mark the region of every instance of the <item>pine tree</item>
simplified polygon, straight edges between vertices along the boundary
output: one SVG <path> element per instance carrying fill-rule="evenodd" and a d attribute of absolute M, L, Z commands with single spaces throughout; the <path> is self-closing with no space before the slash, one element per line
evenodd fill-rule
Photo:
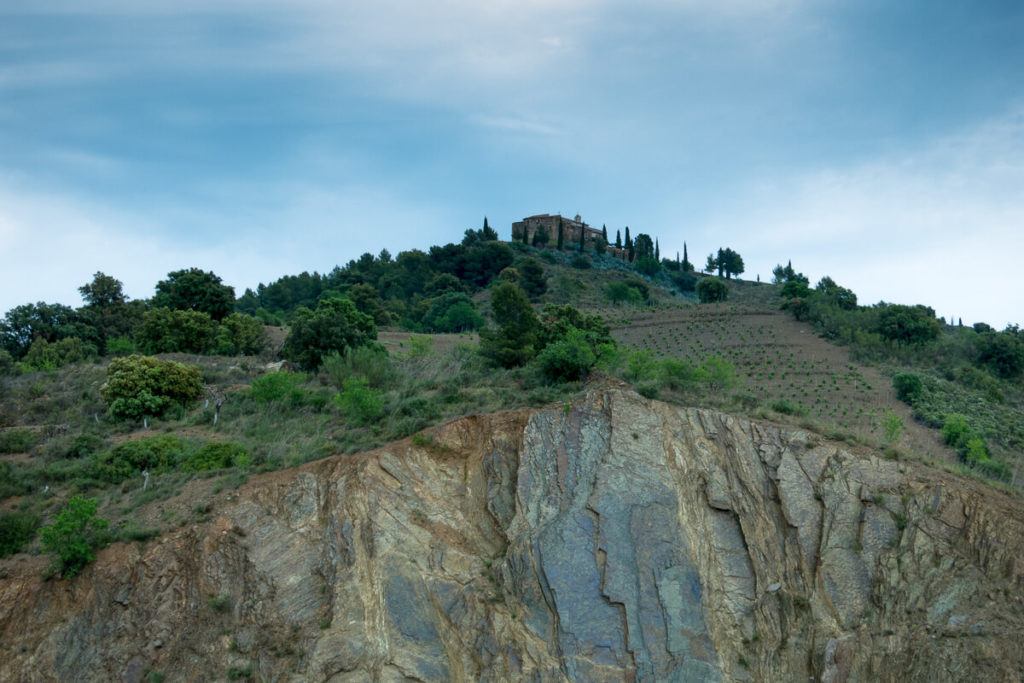
<path fill-rule="evenodd" d="M 557 248 L 560 252 L 563 248 L 564 240 L 564 229 L 563 222 L 561 217 L 559 217 L 558 224 L 557 244 Z"/>
<path fill-rule="evenodd" d="M 616 239 L 615 244 L 616 248 L 621 250 L 623 245 L 622 246 L 621 231 L 617 229 L 616 235 Z"/>
<path fill-rule="evenodd" d="M 716 262 L 718 273 L 718 277 L 722 277 L 725 269 L 726 263 L 726 259 L 722 248 L 719 248 L 718 252 L 718 256 Z"/>

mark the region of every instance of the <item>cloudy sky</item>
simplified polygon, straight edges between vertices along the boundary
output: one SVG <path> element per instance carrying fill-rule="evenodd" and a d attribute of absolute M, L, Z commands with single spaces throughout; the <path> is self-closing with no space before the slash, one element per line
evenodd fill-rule
<path fill-rule="evenodd" d="M 150 296 L 154 282 L 171 269 L 195 265 L 214 270 L 240 290 L 283 274 L 328 269 L 366 251 L 399 250 L 456 240 L 485 216 L 506 235 L 513 220 L 540 212 L 581 213 L 589 222 L 656 235 L 665 254 L 688 245 L 695 261 L 722 245 L 741 251 L 751 278 L 788 259 L 815 280 L 826 273 L 857 291 L 863 302 L 928 303 L 941 315 L 1002 325 L 1024 318 L 1024 3 L 988 1 L 611 0 L 0 0 L 0 311 L 31 299 L 77 303 L 76 288 L 98 269 L 120 277 L 133 297 Z"/>

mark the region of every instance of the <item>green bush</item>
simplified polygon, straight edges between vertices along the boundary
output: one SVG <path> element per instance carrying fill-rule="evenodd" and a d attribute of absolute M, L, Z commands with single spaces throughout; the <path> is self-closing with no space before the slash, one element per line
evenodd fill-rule
<path fill-rule="evenodd" d="M 647 287 L 641 283 L 634 281 L 616 281 L 608 284 L 605 288 L 605 296 L 612 304 L 618 304 L 641 305 L 649 301 L 649 291 Z"/>
<path fill-rule="evenodd" d="M 0 558 L 9 556 L 18 552 L 29 542 L 34 538 L 39 522 L 38 518 L 31 514 L 23 512 L 0 512 Z"/>
<path fill-rule="evenodd" d="M 447 292 L 427 301 L 427 309 L 422 320 L 422 327 L 424 331 L 439 333 L 455 333 L 476 330 L 484 326 L 484 319 L 476 310 L 471 299 L 464 292 Z"/>
<path fill-rule="evenodd" d="M 690 272 L 686 271 L 682 271 L 677 274 L 672 276 L 673 281 L 682 292 L 695 292 L 698 280 L 697 276 Z"/>
<path fill-rule="evenodd" d="M 0 461 L 0 501 L 13 496 L 22 495 L 32 490 L 33 486 L 32 480 L 22 468 L 12 463 L 5 461 Z"/>
<path fill-rule="evenodd" d="M 899 399 L 907 404 L 912 405 L 921 398 L 923 390 L 923 384 L 921 379 L 918 375 L 911 373 L 901 373 L 893 376 L 893 386 Z"/>
<path fill-rule="evenodd" d="M 597 356 L 590 340 L 585 332 L 573 328 L 562 338 L 546 346 L 537 357 L 538 366 L 547 380 L 554 382 L 577 381 L 585 378 L 597 361 Z"/>
<path fill-rule="evenodd" d="M 790 401 L 787 399 L 779 399 L 770 404 L 771 409 L 778 413 L 782 414 L 802 417 L 808 415 L 808 409 L 804 406 L 798 403 Z"/>
<path fill-rule="evenodd" d="M 974 436 L 973 430 L 970 426 L 966 417 L 962 415 L 952 414 L 946 417 L 941 429 L 941 433 L 945 443 L 958 450 L 965 449 L 968 441 Z"/>
<path fill-rule="evenodd" d="M 728 286 L 722 278 L 712 277 L 704 277 L 696 284 L 696 290 L 700 303 L 706 303 L 721 302 L 727 300 L 729 292 Z"/>
<path fill-rule="evenodd" d="M 175 310 L 167 308 L 154 308 L 145 312 L 142 323 L 136 333 L 136 340 L 140 349 L 149 354 L 164 353 L 189 353 L 204 354 L 213 350 L 216 342 L 217 332 L 217 322 L 205 312 L 189 310 Z"/>
<path fill-rule="evenodd" d="M 386 350 L 378 345 L 371 345 L 347 350 L 344 355 L 333 353 L 324 357 L 323 370 L 333 385 L 338 388 L 342 388 L 347 380 L 353 377 L 360 377 L 366 380 L 371 387 L 378 388 L 388 388 L 395 381 L 396 373 Z"/>
<path fill-rule="evenodd" d="M 33 448 L 37 442 L 37 436 L 35 432 L 31 430 L 22 428 L 13 428 L 0 431 L 0 453 L 20 453 L 27 452 Z"/>
<path fill-rule="evenodd" d="M 198 368 L 173 361 L 166 361 L 151 357 L 135 355 L 112 360 L 107 370 L 107 381 L 101 388 L 101 394 L 112 416 L 123 419 L 139 419 L 145 416 L 159 416 L 175 405 L 186 407 L 200 397 L 203 392 L 202 376 Z"/>
<path fill-rule="evenodd" d="M 97 517 L 98 504 L 96 500 L 79 496 L 73 496 L 51 524 L 42 528 L 40 533 L 41 543 L 44 551 L 56 555 L 58 571 L 66 578 L 73 577 L 95 558 L 95 552 L 109 541 L 109 535 L 107 531 L 109 524 L 107 520 Z"/>
<path fill-rule="evenodd" d="M 293 404 L 302 404 L 305 392 L 302 387 L 307 379 L 304 374 L 286 371 L 282 370 L 261 375 L 253 380 L 249 388 L 249 395 L 255 400 L 262 403 L 280 402 L 286 400 Z"/>
<path fill-rule="evenodd" d="M 0 348 L 0 377 L 6 376 L 14 373 L 16 365 L 13 357 L 6 349 Z"/>
<path fill-rule="evenodd" d="M 357 425 L 366 425 L 380 419 L 384 412 L 384 400 L 380 393 L 371 388 L 366 379 L 354 377 L 345 381 L 341 392 L 336 396 L 335 401 L 345 417 Z"/>
<path fill-rule="evenodd" d="M 666 388 L 674 390 L 682 390 L 690 388 L 701 379 L 697 368 L 685 361 L 674 358 L 668 358 L 661 361 L 658 370 L 659 383 Z"/>
<path fill-rule="evenodd" d="M 117 483 L 140 474 L 144 470 L 156 473 L 173 470 L 185 455 L 187 448 L 186 444 L 175 436 L 162 435 L 124 442 L 105 452 L 95 456 L 94 467 L 94 477 L 108 482 Z"/>
<path fill-rule="evenodd" d="M 883 421 L 883 431 L 886 443 L 893 443 L 898 440 L 904 429 L 904 423 L 901 417 L 894 412 L 890 411 L 885 414 Z"/>
<path fill-rule="evenodd" d="M 262 322 L 252 316 L 240 313 L 232 313 L 224 318 L 219 324 L 216 336 L 215 349 L 218 354 L 225 355 L 259 355 L 267 348 L 268 339 Z"/>
<path fill-rule="evenodd" d="M 23 359 L 24 364 L 35 370 L 52 371 L 71 363 L 78 362 L 95 358 L 98 354 L 96 346 L 75 337 L 67 337 L 51 343 L 39 336 L 32 343 Z"/>
<path fill-rule="evenodd" d="M 886 339 L 906 344 L 920 344 L 935 339 L 939 334 L 941 327 L 932 309 L 920 305 L 914 306 L 892 304 L 880 306 L 877 325 L 877 331 Z"/>
<path fill-rule="evenodd" d="M 710 356 L 699 366 L 698 373 L 699 378 L 711 389 L 717 391 L 724 391 L 733 387 L 737 380 L 734 366 L 726 360 L 717 356 Z"/>
<path fill-rule="evenodd" d="M 495 364 L 509 368 L 523 365 L 534 357 L 539 341 L 540 324 L 525 292 L 517 285 L 511 282 L 501 282 L 493 288 L 491 300 L 492 314 L 497 325 L 496 329 L 485 329 L 481 331 L 480 353 Z"/>
<path fill-rule="evenodd" d="M 372 318 L 358 311 L 350 299 L 329 297 L 319 301 L 315 309 L 299 307 L 294 315 L 289 335 L 281 352 L 284 357 L 298 363 L 304 370 L 313 370 L 319 367 L 324 356 L 332 352 L 343 353 L 348 349 L 364 345 L 376 339 L 377 331 Z"/>
<path fill-rule="evenodd" d="M 583 270 L 592 268 L 592 264 L 591 259 L 583 255 L 576 255 L 572 260 L 570 264 L 572 268 Z"/>
<path fill-rule="evenodd" d="M 252 462 L 247 450 L 239 444 L 231 442 L 213 442 L 205 445 L 190 455 L 183 463 L 185 468 L 194 471 L 204 471 L 222 469 L 233 467 L 246 467 Z"/>
<path fill-rule="evenodd" d="M 84 433 L 76 436 L 67 445 L 60 454 L 60 457 L 71 459 L 78 459 L 90 457 L 101 451 L 104 447 L 105 441 L 101 436 L 91 433 Z"/>
<path fill-rule="evenodd" d="M 137 347 L 133 339 L 129 337 L 117 337 L 106 340 L 106 351 L 107 355 L 117 357 L 131 355 L 137 353 Z"/>

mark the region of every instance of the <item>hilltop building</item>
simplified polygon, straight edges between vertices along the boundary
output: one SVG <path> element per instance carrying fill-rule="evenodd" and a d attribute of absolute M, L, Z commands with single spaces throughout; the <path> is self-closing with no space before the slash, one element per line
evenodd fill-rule
<path fill-rule="evenodd" d="M 594 252 L 598 240 L 603 239 L 602 230 L 586 224 L 578 214 L 573 218 L 564 217 L 560 215 L 540 214 L 531 216 L 512 224 L 512 242 L 523 242 L 525 233 L 525 242 L 532 244 L 534 236 L 539 229 L 543 228 L 547 232 L 548 238 L 547 247 L 556 248 L 559 222 L 561 219 L 563 230 L 563 250 L 578 250 L 581 232 L 584 234 L 584 245 L 585 251 Z M 624 249 L 617 249 L 613 243 L 606 245 L 606 254 L 624 259 L 626 254 Z"/>

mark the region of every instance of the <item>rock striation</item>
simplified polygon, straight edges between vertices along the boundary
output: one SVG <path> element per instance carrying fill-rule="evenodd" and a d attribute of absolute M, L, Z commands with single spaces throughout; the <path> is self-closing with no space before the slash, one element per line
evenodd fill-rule
<path fill-rule="evenodd" d="M 0 583 L 0 681 L 112 681 L 245 679 L 272 681 L 877 681 L 1020 680 L 1024 671 L 1024 511 L 1019 501 L 977 483 L 920 466 L 842 449 L 812 433 L 649 401 L 616 384 L 592 386 L 569 405 L 460 419 L 417 437 L 360 456 L 341 456 L 253 479 L 207 522 L 178 529 L 147 545 L 114 545 L 74 581 L 44 580 L 32 562 L 11 563 Z"/>

